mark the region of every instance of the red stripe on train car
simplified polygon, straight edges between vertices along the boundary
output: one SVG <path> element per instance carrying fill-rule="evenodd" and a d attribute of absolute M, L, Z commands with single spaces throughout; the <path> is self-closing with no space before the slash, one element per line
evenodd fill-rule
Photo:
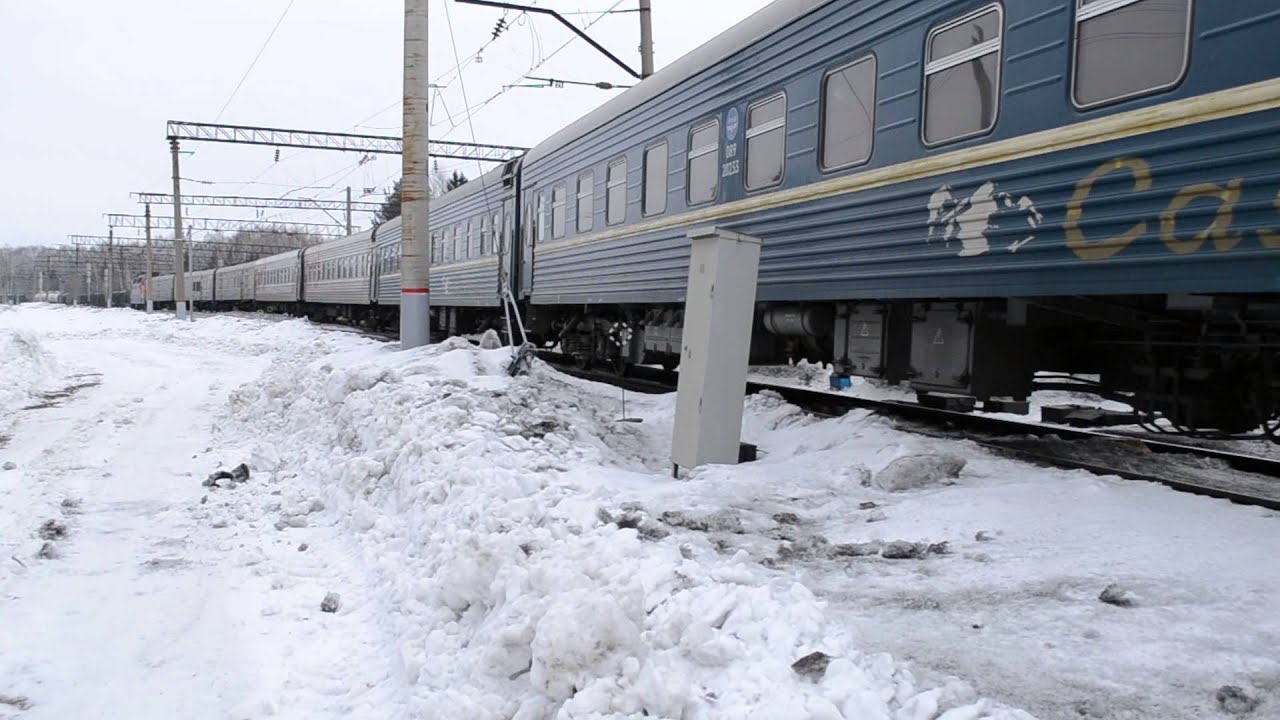
<path fill-rule="evenodd" d="M 429 289 L 425 288 L 417 289 L 402 288 L 402 294 L 429 294 Z"/>

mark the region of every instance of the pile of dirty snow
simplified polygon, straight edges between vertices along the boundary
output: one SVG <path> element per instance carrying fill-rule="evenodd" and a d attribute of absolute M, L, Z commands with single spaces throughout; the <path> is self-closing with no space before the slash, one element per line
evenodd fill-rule
<path fill-rule="evenodd" d="M 921 678 L 886 653 L 864 653 L 848 625 L 830 620 L 824 603 L 798 582 L 786 581 L 744 552 L 724 552 L 679 530 L 680 518 L 655 516 L 623 496 L 646 486 L 670 483 L 665 459 L 645 426 L 621 422 L 613 399 L 537 367 L 532 377 L 507 378 L 508 350 L 478 350 L 464 341 L 454 341 L 401 354 L 368 347 L 314 361 L 276 363 L 259 381 L 235 391 L 220 429 L 227 439 L 252 446 L 254 469 L 298 476 L 327 508 L 306 520 L 343 525 L 379 584 L 380 601 L 399 610 L 381 617 L 388 635 L 399 639 L 398 654 L 421 716 L 469 718 L 877 718 L 907 720 L 1030 717 L 983 699 L 959 679 Z"/>
<path fill-rule="evenodd" d="M 40 391 L 47 389 L 62 376 L 57 361 L 42 345 L 37 335 L 30 330 L 0 328 L 0 433 L 11 423 L 18 410 L 32 403 Z"/>

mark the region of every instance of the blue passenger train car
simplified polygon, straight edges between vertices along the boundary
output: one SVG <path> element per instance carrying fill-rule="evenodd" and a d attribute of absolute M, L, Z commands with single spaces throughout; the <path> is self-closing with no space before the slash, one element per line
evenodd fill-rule
<path fill-rule="evenodd" d="M 762 239 L 758 351 L 823 358 L 852 373 L 910 380 L 920 389 L 1025 398 L 1035 369 L 1101 373 L 1107 391 L 1143 394 L 1142 402 L 1187 425 L 1247 428 L 1274 412 L 1276 292 L 1280 285 L 1280 55 L 1272 47 L 1280 19 L 1273 0 L 1017 0 L 780 0 L 542 143 L 524 158 L 522 170 L 527 296 L 543 330 L 584 356 L 608 351 L 607 330 L 620 320 L 642 327 L 631 360 L 657 347 L 642 331 L 678 322 L 689 253 L 686 232 L 713 224 Z"/>

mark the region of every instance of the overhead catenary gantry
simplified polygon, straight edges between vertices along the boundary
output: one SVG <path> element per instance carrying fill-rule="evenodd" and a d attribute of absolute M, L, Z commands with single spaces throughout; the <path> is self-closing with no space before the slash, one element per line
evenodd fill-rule
<path fill-rule="evenodd" d="M 65 280 L 69 277 L 73 284 L 72 297 L 93 296 L 94 285 L 99 285 L 105 298 L 116 292 L 116 285 L 109 279 L 117 275 L 103 272 L 97 281 L 94 269 L 117 268 L 121 278 L 149 277 L 158 274 L 175 274 L 179 260 L 176 254 L 176 240 L 172 238 L 146 238 L 74 234 L 66 236 L 74 255 L 45 256 L 36 263 L 42 283 L 45 275 Z M 273 244 L 236 241 L 205 240 L 187 243 L 183 254 L 192 262 L 197 260 L 207 269 L 252 262 L 266 256 L 287 252 L 296 252 L 310 245 L 304 242 L 293 244 Z M 150 250 L 152 244 L 171 255 L 152 260 Z M 143 285 L 144 302 L 149 300 L 150 283 Z M 128 279 L 122 288 L 128 291 Z"/>
<path fill-rule="evenodd" d="M 349 204 L 344 200 L 325 200 L 310 198 L 282 198 L 206 195 L 182 195 L 181 202 L 185 206 L 241 207 L 248 208 L 313 210 L 326 210 L 345 211 Z M 163 205 L 173 204 L 173 195 L 164 193 L 132 192 L 131 195 L 137 202 Z M 350 201 L 350 208 L 359 212 L 375 212 L 381 209 L 382 203 L 359 201 Z"/>
<path fill-rule="evenodd" d="M 213 231 L 242 231 L 268 233 L 303 234 L 338 237 L 343 235 L 342 231 L 329 224 L 294 222 L 285 223 L 235 219 L 197 218 L 188 218 L 183 222 L 184 228 Z M 143 228 L 148 226 L 147 215 L 107 214 L 108 223 L 113 227 Z M 150 227 L 158 229 L 175 229 L 175 219 L 166 217 L 150 217 Z"/>
<path fill-rule="evenodd" d="M 247 126 L 169 121 L 167 135 L 170 141 L 186 140 L 301 148 L 382 154 L 401 155 L 403 150 L 403 139 L 399 137 Z M 505 162 L 525 153 L 529 148 L 514 146 L 444 141 L 430 141 L 428 153 L 433 157 L 490 162 Z"/>
<path fill-rule="evenodd" d="M 171 197 L 179 200 L 172 203 L 175 238 L 175 266 L 177 283 L 175 306 L 179 319 L 188 316 L 183 282 L 184 270 L 181 254 L 183 237 L 181 178 L 179 155 L 182 140 L 316 149 L 379 154 L 403 155 L 404 140 L 396 137 L 251 126 L 168 121 L 166 135 L 170 145 L 173 190 Z M 437 157 L 492 162 L 506 162 L 523 154 L 528 148 L 514 146 L 438 141 L 430 145 L 429 153 Z M 346 231 L 351 232 L 350 220 Z"/>
<path fill-rule="evenodd" d="M 208 252 L 219 250 L 241 250 L 257 253 L 280 253 L 304 248 L 308 245 L 284 245 L 211 240 L 202 240 L 188 244 L 197 251 Z M 68 235 L 68 240 L 74 245 L 100 247 L 110 240 L 105 236 L 79 235 Z M 126 238 L 114 237 L 114 246 L 117 250 L 145 248 L 145 240 L 141 238 Z M 160 245 L 170 246 L 176 241 L 172 238 L 152 238 L 151 242 Z"/>

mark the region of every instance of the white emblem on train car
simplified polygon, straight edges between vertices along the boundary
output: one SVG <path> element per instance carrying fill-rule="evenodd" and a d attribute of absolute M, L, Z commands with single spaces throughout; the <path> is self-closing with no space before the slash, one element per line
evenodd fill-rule
<path fill-rule="evenodd" d="M 1024 222 L 1029 234 L 1008 244 L 1007 252 L 1014 253 L 1033 240 L 1043 218 L 1029 197 L 1024 196 L 1016 200 L 1008 193 L 1000 192 L 995 182 L 989 180 L 968 198 L 957 198 L 948 184 L 933 193 L 929 201 L 930 220 L 927 242 L 942 241 L 948 249 L 953 241 L 960 241 L 959 257 L 973 257 L 989 253 L 991 247 L 987 236 L 989 232 L 1000 227 L 1000 222 Z"/>

